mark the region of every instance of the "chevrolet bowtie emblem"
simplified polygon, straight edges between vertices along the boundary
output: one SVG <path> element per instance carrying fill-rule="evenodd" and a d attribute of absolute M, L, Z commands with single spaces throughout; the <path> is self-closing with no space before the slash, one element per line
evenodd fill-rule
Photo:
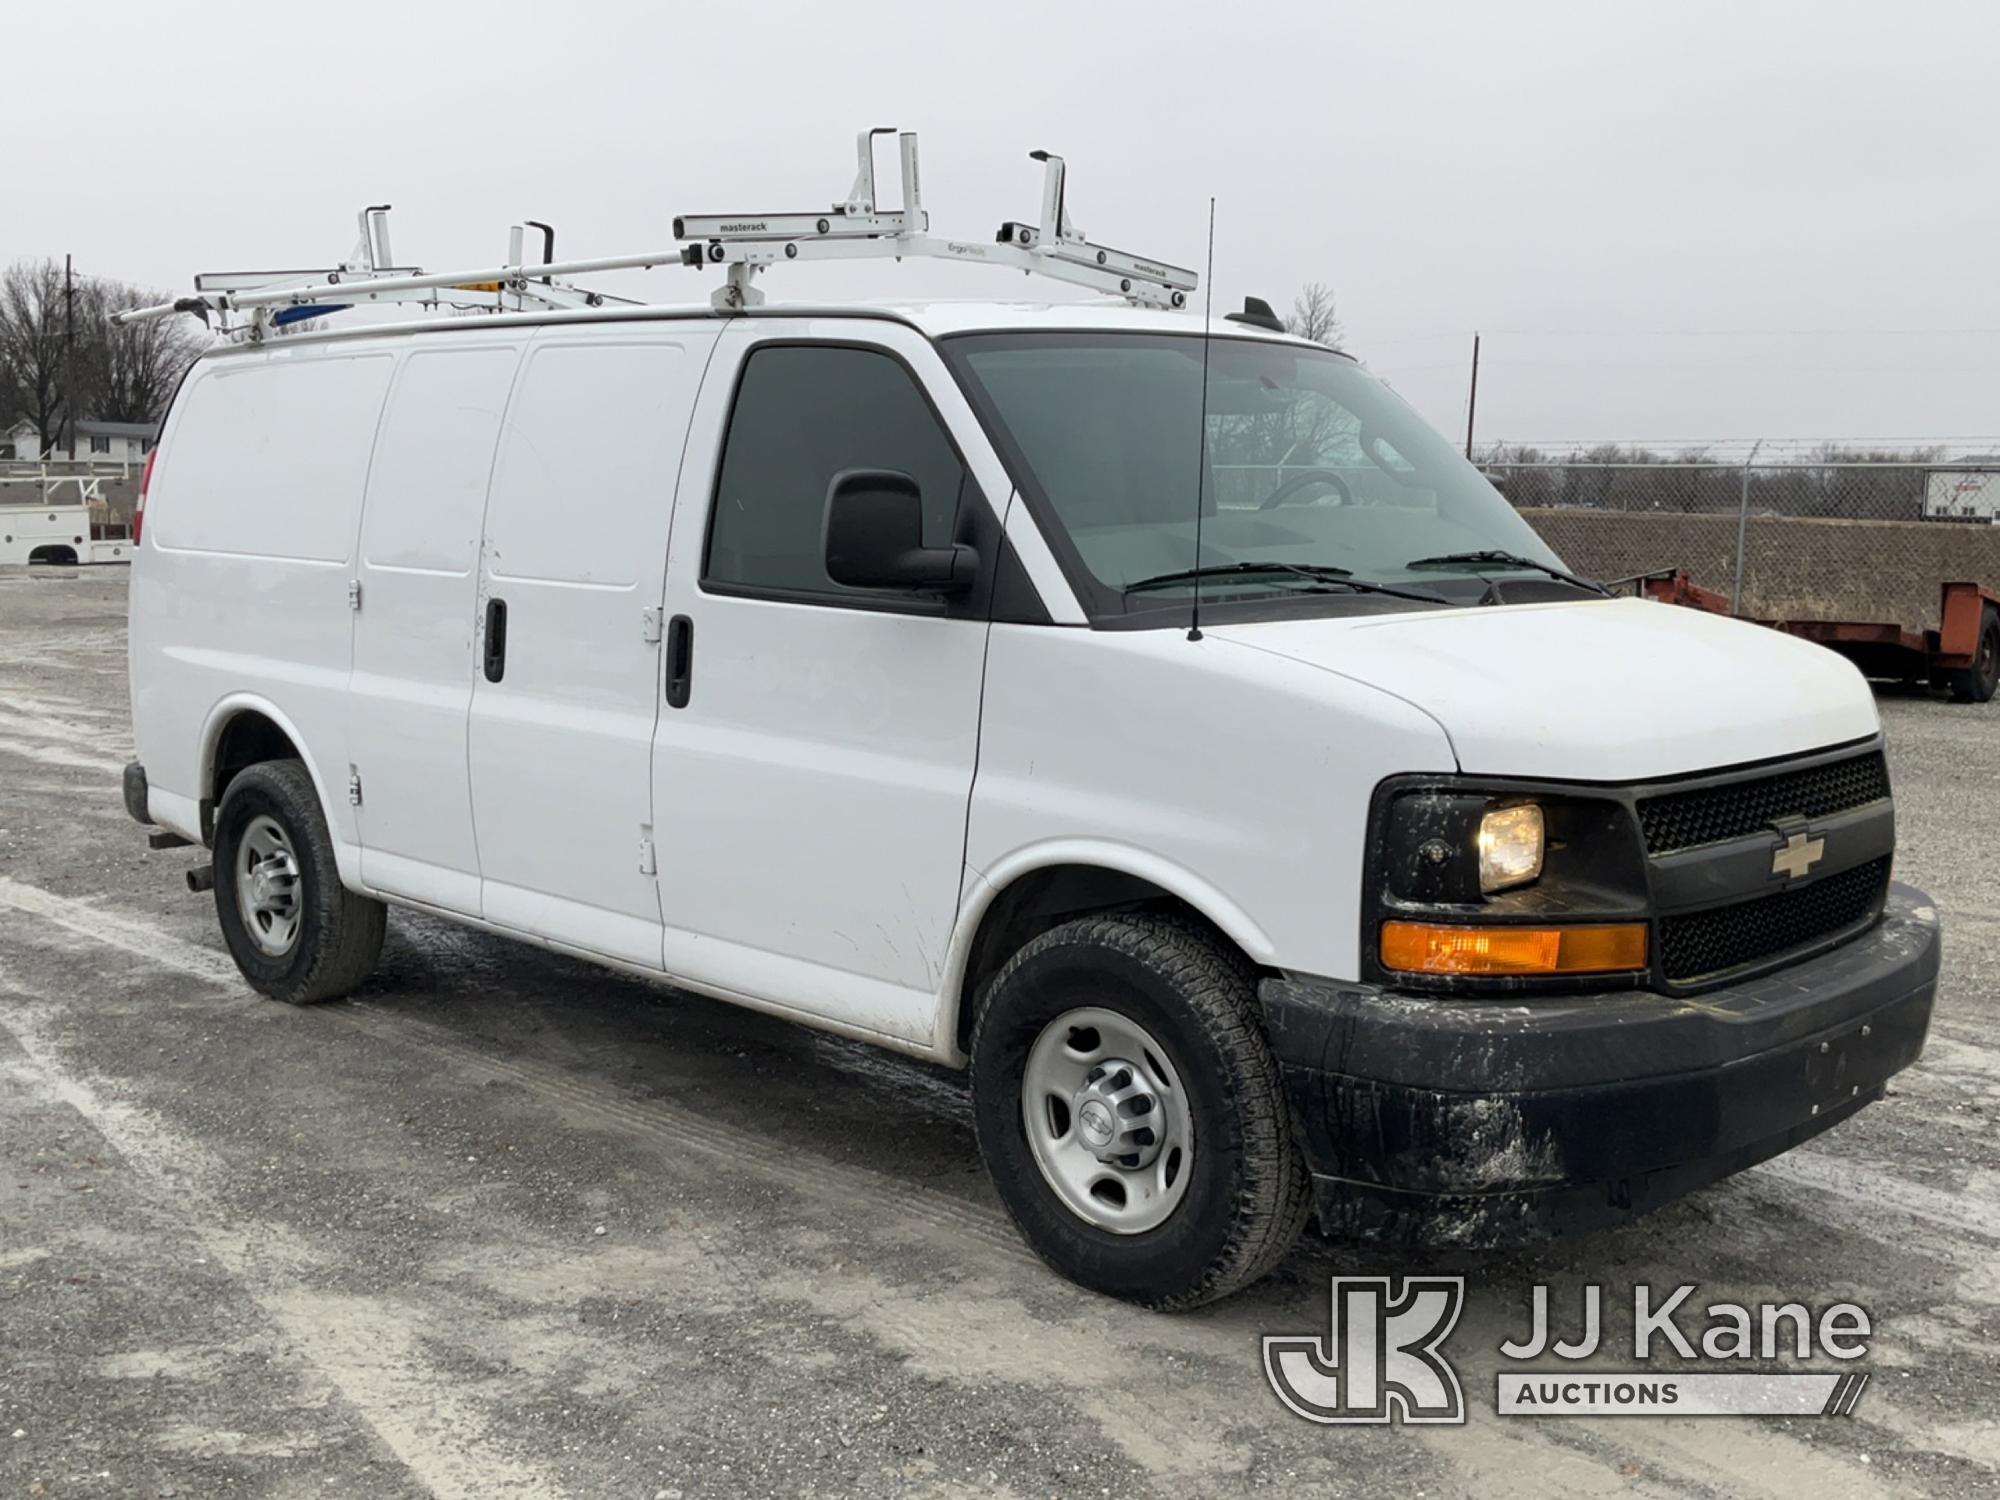
<path fill-rule="evenodd" d="M 1772 875 L 1794 879 L 1802 877 L 1822 858 L 1824 851 L 1824 839 L 1810 838 L 1804 832 L 1793 832 L 1785 842 L 1774 851 L 1772 862 Z"/>

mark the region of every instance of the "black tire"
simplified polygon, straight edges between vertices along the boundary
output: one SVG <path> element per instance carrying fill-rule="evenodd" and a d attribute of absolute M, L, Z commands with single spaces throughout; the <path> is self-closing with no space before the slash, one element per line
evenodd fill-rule
<path fill-rule="evenodd" d="M 1971 666 L 1950 672 L 1947 685 L 1954 700 L 1963 703 L 1985 703 L 1991 701 L 2000 686 L 2000 612 L 1989 605 L 1984 612 L 1978 650 Z"/>
<path fill-rule="evenodd" d="M 1005 965 L 988 990 L 971 1042 L 971 1078 L 979 1146 L 1003 1203 L 1029 1245 L 1059 1273 L 1092 1290 L 1158 1310 L 1185 1309 L 1226 1296 L 1267 1274 L 1294 1245 L 1308 1213 L 1310 1180 L 1293 1132 L 1278 1069 L 1263 1030 L 1251 967 L 1193 923 L 1157 914 L 1119 914 L 1076 919 L 1035 938 Z M 1135 1021 L 1161 1042 L 1191 1104 L 1195 1144 L 1185 1194 L 1164 1222 L 1139 1234 L 1122 1234 L 1098 1227 L 1067 1206 L 1038 1166 L 1023 1120 L 1022 1090 L 1028 1055 L 1045 1027 L 1066 1012 L 1086 1005 L 1112 1010 Z"/>
<path fill-rule="evenodd" d="M 339 878 L 333 844 L 314 784 L 301 761 L 288 759 L 260 762 L 240 772 L 228 784 L 216 816 L 213 843 L 214 894 L 220 927 L 237 965 L 254 990 L 288 1004 L 308 1004 L 337 998 L 353 991 L 376 966 L 387 928 L 385 905 L 347 890 Z M 288 841 L 297 863 L 297 922 L 295 936 L 282 956 L 267 952 L 249 930 L 238 897 L 238 854 L 245 832 L 261 817 L 275 822 Z"/>

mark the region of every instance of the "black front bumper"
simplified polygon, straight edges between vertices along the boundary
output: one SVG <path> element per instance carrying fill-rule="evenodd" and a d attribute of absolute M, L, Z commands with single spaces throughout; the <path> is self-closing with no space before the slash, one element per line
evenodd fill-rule
<path fill-rule="evenodd" d="M 1639 990 L 1540 998 L 1453 999 L 1301 978 L 1269 978 L 1260 993 L 1314 1182 L 1323 1229 L 1439 1243 L 1494 1243 L 1616 1224 L 1792 1147 L 1879 1098 L 1887 1080 L 1922 1053 L 1939 966 L 1939 928 L 1925 896 L 1897 884 L 1880 925 L 1834 950 L 1739 985 L 1682 998 Z"/>

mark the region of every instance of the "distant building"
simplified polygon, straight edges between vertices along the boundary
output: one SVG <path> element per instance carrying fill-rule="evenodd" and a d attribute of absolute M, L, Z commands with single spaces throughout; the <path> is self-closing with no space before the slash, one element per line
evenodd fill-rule
<path fill-rule="evenodd" d="M 142 463 L 154 445 L 158 428 L 153 424 L 105 422 L 81 419 L 75 422 L 75 460 L 110 465 L 131 465 Z M 0 435 L 0 459 L 11 458 L 20 461 L 69 461 L 68 447 L 59 445 L 44 455 L 35 424 L 23 418 Z"/>

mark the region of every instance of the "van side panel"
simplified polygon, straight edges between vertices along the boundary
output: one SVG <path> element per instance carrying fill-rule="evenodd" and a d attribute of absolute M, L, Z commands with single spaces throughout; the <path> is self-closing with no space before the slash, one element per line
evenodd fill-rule
<path fill-rule="evenodd" d="M 323 349 L 306 349 L 219 361 L 181 399 L 188 406 L 178 426 L 173 472 L 160 476 L 171 493 L 149 495 L 148 527 L 157 527 L 162 549 L 211 556 L 280 559 L 298 563 L 343 564 L 351 555 L 358 507 L 393 357 L 385 352 L 345 354 Z M 177 503 L 176 496 L 195 481 L 200 487 L 196 503 Z"/>
<path fill-rule="evenodd" d="M 1358 976 L 1362 865 L 1370 795 L 1381 779 L 1401 772 L 1458 770 L 1448 739 L 1428 714 L 1383 690 L 1211 635 L 1191 643 L 1181 630 L 1116 631 L 998 624 L 989 645 L 979 764 L 969 824 L 967 864 L 982 884 L 997 888 L 1040 865 L 1086 863 L 1136 874 L 1182 897 L 1240 945 L 1252 961 L 1338 979 Z"/>
<path fill-rule="evenodd" d="M 481 526 L 501 423 L 520 359 L 521 339 L 487 342 L 456 336 L 416 347 L 402 362 L 383 418 L 367 489 L 357 573 L 362 592 L 355 633 L 351 702 L 353 755 L 365 792 L 358 813 L 362 878 L 371 889 L 473 914 L 480 912 L 479 873 L 467 759 L 468 719 L 476 670 L 477 572 Z"/>
<path fill-rule="evenodd" d="M 498 681 L 475 677 L 470 740 L 471 780 L 486 919 L 657 970 L 661 961 L 661 915 L 655 879 L 642 865 L 642 839 L 652 836 L 651 746 L 661 696 L 660 645 L 645 638 L 644 613 L 660 604 L 675 486 L 692 406 L 718 332 L 713 327 L 677 325 L 546 331 L 531 343 L 509 407 L 488 503 L 480 579 L 481 622 L 494 601 L 505 605 L 505 660 Z"/>
<path fill-rule="evenodd" d="M 316 777 L 347 879 L 357 878 L 354 811 L 344 794 L 348 739 L 345 708 L 353 638 L 347 586 L 369 462 L 395 358 L 384 351 L 307 347 L 223 355 L 204 361 L 176 401 L 149 493 L 145 542 L 131 584 L 133 710 L 137 748 L 152 784 L 177 806 L 194 806 L 209 794 L 202 763 L 226 698 L 266 704 L 296 729 L 300 749 Z"/>

